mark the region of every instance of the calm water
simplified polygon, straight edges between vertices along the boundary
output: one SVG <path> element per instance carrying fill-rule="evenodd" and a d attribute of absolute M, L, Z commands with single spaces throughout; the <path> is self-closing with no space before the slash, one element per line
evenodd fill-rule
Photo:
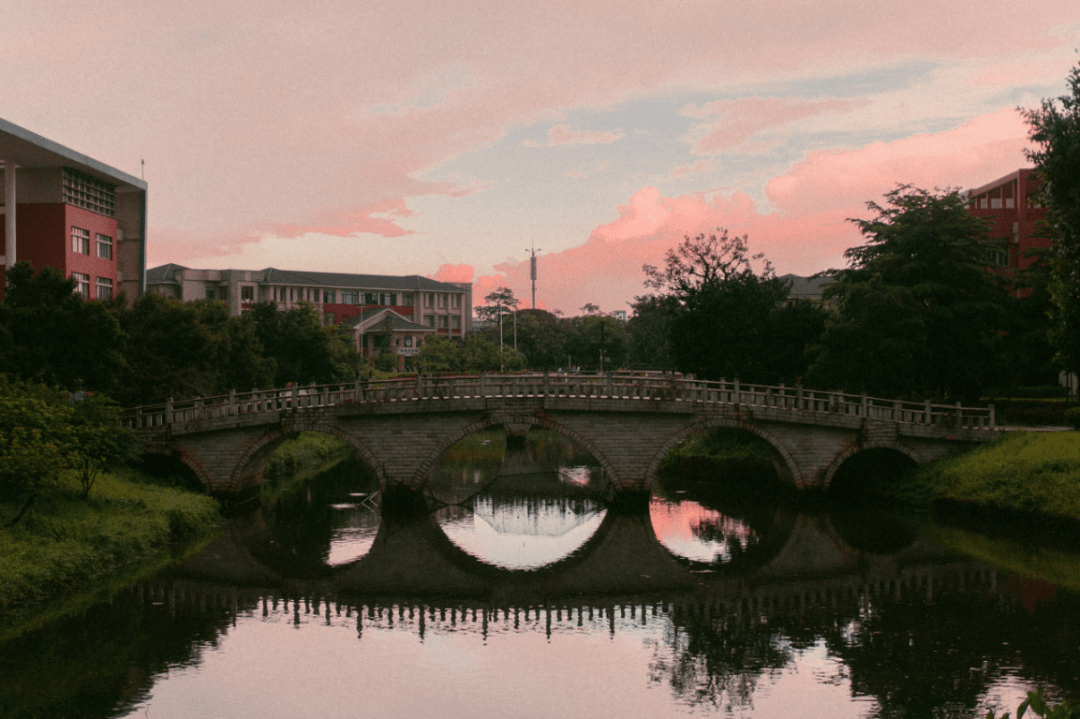
<path fill-rule="evenodd" d="M 755 717 L 967 717 L 984 715 L 988 707 L 1014 709 L 1028 689 L 1043 684 L 1053 695 L 1080 699 L 1080 597 L 1057 584 L 1011 572 L 977 556 L 1034 553 L 981 535 L 937 529 L 918 534 L 893 518 L 863 513 L 801 514 L 781 506 L 731 504 L 713 493 L 668 482 L 647 506 L 617 510 L 606 505 L 604 477 L 589 456 L 555 436 L 533 433 L 524 449 L 506 450 L 499 434 L 476 435 L 447 455 L 429 483 L 430 515 L 382 516 L 378 492 L 359 466 L 346 464 L 260 511 L 235 520 L 202 553 L 83 612 L 0 646 L 0 716 L 11 717 L 582 717 L 750 716 Z M 1052 553 L 1042 558 L 1064 572 L 1075 559 Z"/>

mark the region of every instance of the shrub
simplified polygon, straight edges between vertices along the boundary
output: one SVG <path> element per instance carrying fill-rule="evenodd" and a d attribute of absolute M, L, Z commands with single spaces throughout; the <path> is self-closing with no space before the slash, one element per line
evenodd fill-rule
<path fill-rule="evenodd" d="M 1064 414 L 1064 421 L 1075 429 L 1080 430 L 1080 407 L 1073 407 L 1066 410 Z"/>

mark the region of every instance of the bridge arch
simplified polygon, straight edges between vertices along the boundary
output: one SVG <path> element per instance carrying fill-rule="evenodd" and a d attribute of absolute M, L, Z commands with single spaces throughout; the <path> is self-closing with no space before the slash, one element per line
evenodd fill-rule
<path fill-rule="evenodd" d="M 901 455 L 909 460 L 915 465 L 922 465 L 926 461 L 910 449 L 894 441 L 880 440 L 870 440 L 851 446 L 839 453 L 825 470 L 822 476 L 821 489 L 828 491 L 837 472 L 846 461 L 858 454 L 873 450 L 889 450 Z"/>
<path fill-rule="evenodd" d="M 201 463 L 191 451 L 167 441 L 156 441 L 142 444 L 138 454 L 144 457 L 154 455 L 163 455 L 176 460 L 192 471 L 202 485 L 208 490 L 214 490 L 212 482 L 209 475 Z"/>
<path fill-rule="evenodd" d="M 610 461 L 592 440 L 564 424 L 554 421 L 547 417 L 527 412 L 501 412 L 488 415 L 476 421 L 464 425 L 455 432 L 448 435 L 446 439 L 427 459 L 422 462 L 414 476 L 415 486 L 422 487 L 426 484 L 440 457 L 457 442 L 470 434 L 495 426 L 528 425 L 553 430 L 581 444 L 600 464 L 606 476 L 617 484 L 619 475 Z"/>
<path fill-rule="evenodd" d="M 240 456 L 230 477 L 228 491 L 235 493 L 250 489 L 260 483 L 263 469 L 270 458 L 283 442 L 303 432 L 316 432 L 333 436 L 349 444 L 376 473 L 382 481 L 382 472 L 371 450 L 361 440 L 334 423 L 303 416 L 297 416 L 294 421 L 277 426 L 248 445 Z"/>
<path fill-rule="evenodd" d="M 798 463 L 790 449 L 779 439 L 758 425 L 732 418 L 716 417 L 707 420 L 689 424 L 668 438 L 649 464 L 645 477 L 645 489 L 650 491 L 661 463 L 666 454 L 679 443 L 697 432 L 720 428 L 740 429 L 755 435 L 764 440 L 769 448 L 778 477 L 783 482 L 790 483 L 800 490 L 805 488 L 806 483 Z"/>

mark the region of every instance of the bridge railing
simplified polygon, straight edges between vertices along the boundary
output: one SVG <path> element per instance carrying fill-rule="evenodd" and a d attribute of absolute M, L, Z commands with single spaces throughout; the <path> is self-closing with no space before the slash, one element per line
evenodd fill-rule
<path fill-rule="evenodd" d="M 704 381 L 653 373 L 557 374 L 482 374 L 473 376 L 429 377 L 304 386 L 294 385 L 282 389 L 256 390 L 136 407 L 124 411 L 125 420 L 132 429 L 151 430 L 173 424 L 238 416 L 344 405 L 355 406 L 424 400 L 531 397 L 606 399 L 643 401 L 668 400 L 716 405 L 735 405 L 812 413 L 850 416 L 898 423 L 984 430 L 996 430 L 993 404 L 986 408 L 884 399 L 838 392 L 823 392 L 798 386 L 741 384 L 739 380 Z"/>

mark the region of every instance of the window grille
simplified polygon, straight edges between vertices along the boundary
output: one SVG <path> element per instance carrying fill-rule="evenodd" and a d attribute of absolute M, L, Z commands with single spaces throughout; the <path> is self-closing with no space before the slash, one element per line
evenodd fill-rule
<path fill-rule="evenodd" d="M 113 281 L 109 278 L 98 277 L 96 281 L 96 299 L 111 299 L 113 295 Z"/>
<path fill-rule="evenodd" d="M 103 182 L 80 172 L 64 167 L 63 172 L 63 194 L 65 203 L 84 208 L 109 217 L 115 217 L 116 194 L 114 186 Z"/>

